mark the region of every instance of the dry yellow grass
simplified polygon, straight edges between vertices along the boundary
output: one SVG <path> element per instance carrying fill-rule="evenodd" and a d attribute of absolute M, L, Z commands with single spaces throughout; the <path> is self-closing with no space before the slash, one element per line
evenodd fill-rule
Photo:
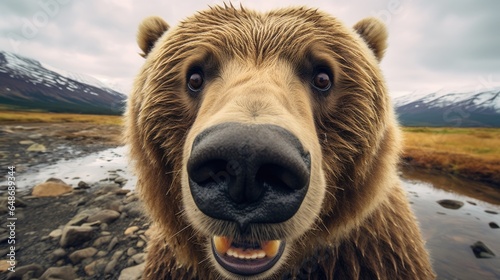
<path fill-rule="evenodd" d="M 500 184 L 500 129 L 480 128 L 408 128 L 403 128 L 404 134 L 404 152 L 403 156 L 406 161 L 413 165 L 425 168 L 438 170 L 459 175 L 473 179 L 480 180 L 496 184 Z"/>
<path fill-rule="evenodd" d="M 87 123 L 104 124 L 109 124 L 122 125 L 122 116 L 100 115 L 70 114 L 62 113 L 33 112 L 13 111 L 0 111 L 0 123 L 12 123 L 16 122 L 21 123 L 34 123 L 38 122 L 45 123 L 77 122 Z"/>

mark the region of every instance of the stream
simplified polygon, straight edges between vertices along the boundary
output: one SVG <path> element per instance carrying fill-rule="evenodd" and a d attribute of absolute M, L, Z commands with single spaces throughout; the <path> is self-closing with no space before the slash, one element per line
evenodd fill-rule
<path fill-rule="evenodd" d="M 500 279 L 500 212 L 500 189 L 496 189 L 477 182 L 461 179 L 451 176 L 429 174 L 407 168 L 401 174 L 403 186 L 406 190 L 412 207 L 418 219 L 433 262 L 434 268 L 438 275 L 438 279 Z M 18 173 L 17 184 L 19 188 L 29 188 L 52 177 L 63 179 L 66 183 L 75 186 L 81 181 L 92 183 L 105 180 L 111 172 L 129 180 L 123 187 L 132 190 L 136 183 L 136 179 L 128 166 L 125 147 L 119 147 L 69 160 L 62 160 L 55 164 L 35 167 L 23 174 Z M 476 257 L 471 246 L 480 241 L 490 252 L 480 254 L 480 258 Z"/>

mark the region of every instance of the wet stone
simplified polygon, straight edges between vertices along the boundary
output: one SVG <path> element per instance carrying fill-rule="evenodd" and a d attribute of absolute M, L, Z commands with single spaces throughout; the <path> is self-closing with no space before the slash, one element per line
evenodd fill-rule
<path fill-rule="evenodd" d="M 51 267 L 47 269 L 39 279 L 40 280 L 48 280 L 52 279 L 67 280 L 73 280 L 77 278 L 77 276 L 72 266 L 65 266 L 61 267 Z"/>
<path fill-rule="evenodd" d="M 116 259 L 114 259 L 110 261 L 106 266 L 104 270 L 105 275 L 106 274 L 110 274 L 113 273 L 115 269 L 118 262 Z"/>
<path fill-rule="evenodd" d="M 470 246 L 476 258 L 493 258 L 496 256 L 495 255 L 483 242 L 479 241 Z"/>
<path fill-rule="evenodd" d="M 122 270 L 118 279 L 119 280 L 136 280 L 141 279 L 145 267 L 145 263 L 143 263 L 138 265 L 126 268 Z"/>
<path fill-rule="evenodd" d="M 57 249 L 53 251 L 53 252 L 49 254 L 49 258 L 54 261 L 56 261 L 62 258 L 67 255 L 67 253 L 64 249 L 60 248 Z"/>
<path fill-rule="evenodd" d="M 92 247 L 88 247 L 88 248 L 78 250 L 74 252 L 69 255 L 69 258 L 73 264 L 77 264 L 81 262 L 84 259 L 92 257 L 96 254 L 98 250 L 97 249 Z"/>
<path fill-rule="evenodd" d="M 118 239 L 115 235 L 115 237 L 113 237 L 108 246 L 108 251 L 111 251 L 118 243 Z"/>
<path fill-rule="evenodd" d="M 464 203 L 460 201 L 448 199 L 446 199 L 437 201 L 442 207 L 449 209 L 456 210 L 460 208 L 464 205 Z"/>
<path fill-rule="evenodd" d="M 78 189 L 89 189 L 90 187 L 91 186 L 87 183 L 83 181 L 80 181 L 77 186 Z"/>
<path fill-rule="evenodd" d="M 94 229 L 90 227 L 82 227 L 66 226 L 63 230 L 62 236 L 60 242 L 61 247 L 66 247 L 75 246 L 83 243 L 92 239 L 94 233 Z"/>
<path fill-rule="evenodd" d="M 89 217 L 87 221 L 90 222 L 100 221 L 100 222 L 109 224 L 110 223 L 114 221 L 120 217 L 120 213 L 116 211 L 107 209 L 106 209 L 99 212 L 94 215 L 90 216 Z"/>

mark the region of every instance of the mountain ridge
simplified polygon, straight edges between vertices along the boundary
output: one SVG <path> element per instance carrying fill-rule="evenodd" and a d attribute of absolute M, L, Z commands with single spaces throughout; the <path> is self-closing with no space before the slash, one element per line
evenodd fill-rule
<path fill-rule="evenodd" d="M 123 113 L 126 96 L 108 86 L 92 76 L 61 70 L 31 58 L 0 50 L 0 104 L 15 109 L 29 109 L 42 110 L 51 112 L 119 115 Z"/>
<path fill-rule="evenodd" d="M 442 127 L 446 126 L 455 127 L 500 127 L 500 87 L 493 87 L 489 88 L 478 88 L 474 90 L 461 89 L 445 89 L 433 92 L 415 92 L 392 99 L 400 123 L 404 126 L 429 126 Z"/>

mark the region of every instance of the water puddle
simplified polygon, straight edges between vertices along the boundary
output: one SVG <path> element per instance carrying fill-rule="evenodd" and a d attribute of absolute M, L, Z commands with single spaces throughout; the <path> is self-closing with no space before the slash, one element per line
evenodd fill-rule
<path fill-rule="evenodd" d="M 402 173 L 403 185 L 406 190 L 413 209 L 418 219 L 432 257 L 434 267 L 439 276 L 438 279 L 500 279 L 500 219 L 500 191 L 478 183 L 441 175 L 434 175 L 406 170 Z M 129 180 L 123 188 L 133 189 L 136 183 L 136 179 L 128 164 L 126 147 L 118 147 L 70 160 L 64 160 L 52 165 L 37 167 L 23 174 L 17 173 L 18 187 L 27 189 L 52 177 L 63 179 L 66 183 L 76 186 L 79 181 L 94 183 L 107 178 L 111 171 Z M 486 258 L 477 258 L 472 248 L 479 240 L 494 256 L 488 253 L 482 253 Z M 476 254 L 482 255 L 476 248 Z"/>
<path fill-rule="evenodd" d="M 438 274 L 438 279 L 500 279 L 500 228 L 500 210 L 499 201 L 500 191 L 479 183 L 442 175 L 420 174 L 413 172 L 406 172 L 403 176 L 403 185 L 408 192 L 408 196 L 413 209 L 417 217 L 433 261 L 434 268 Z M 480 242 L 496 256 L 483 252 L 483 258 L 477 258 L 472 246 Z"/>
<path fill-rule="evenodd" d="M 127 159 L 127 148 L 122 146 L 120 147 L 105 150 L 82 157 L 68 160 L 62 160 L 54 164 L 36 166 L 31 168 L 26 172 L 18 172 L 16 180 L 19 189 L 28 189 L 52 177 L 61 179 L 66 183 L 74 187 L 78 185 L 78 182 L 83 181 L 90 184 L 104 180 L 109 177 L 110 171 L 128 180 L 124 187 L 126 189 L 134 189 L 136 182 L 136 178 L 133 173 Z M 3 181 L 0 185 L 5 184 Z"/>

